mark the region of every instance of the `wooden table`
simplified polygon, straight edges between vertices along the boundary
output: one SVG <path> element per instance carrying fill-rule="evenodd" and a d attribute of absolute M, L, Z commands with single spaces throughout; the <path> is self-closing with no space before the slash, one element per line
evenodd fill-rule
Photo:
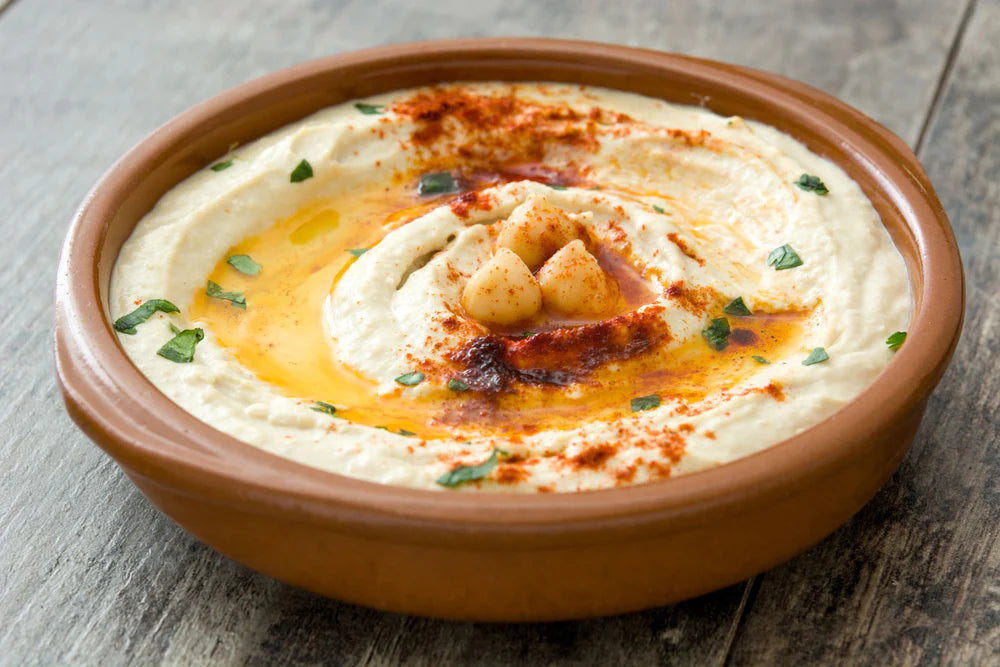
<path fill-rule="evenodd" d="M 508 0 L 409 2 L 402 0 L 203 2 L 0 0 L 0 270 L 3 309 L 0 313 L 0 434 L 0 664 L 245 663 L 620 663 L 739 664 L 996 662 L 1000 658 L 1000 455 L 997 451 L 1000 403 L 1000 61 L 1000 0 L 917 0 L 905 2 L 703 2 L 699 3 Z M 586 621 L 520 626 L 446 623 L 382 613 L 320 598 L 256 574 L 206 548 L 154 510 L 108 458 L 81 434 L 65 415 L 52 372 L 51 297 L 58 249 L 74 211 L 91 184 L 127 148 L 167 118 L 226 87 L 303 60 L 370 45 L 442 37 L 518 34 L 583 38 L 677 51 L 780 72 L 837 95 L 893 129 L 918 151 L 952 220 L 965 258 L 969 303 L 963 339 L 911 452 L 894 478 L 856 517 L 822 543 L 778 568 L 738 585 L 686 603 L 625 616 Z"/>

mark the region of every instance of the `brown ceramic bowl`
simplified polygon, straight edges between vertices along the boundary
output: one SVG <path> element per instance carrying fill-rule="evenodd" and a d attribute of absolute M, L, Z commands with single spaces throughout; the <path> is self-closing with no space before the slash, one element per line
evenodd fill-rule
<path fill-rule="evenodd" d="M 337 56 L 286 69 L 227 91 L 167 122 L 118 161 L 86 197 L 65 242 L 58 276 L 55 343 L 59 378 L 70 415 L 112 457 L 155 505 L 198 538 L 227 555 L 275 578 L 325 595 L 386 610 L 453 619 L 516 621 L 576 618 L 630 611 L 692 597 L 739 581 L 788 559 L 826 536 L 858 510 L 893 473 L 914 437 L 928 396 L 942 374 L 956 344 L 963 315 L 963 276 L 957 247 L 945 215 L 918 160 L 900 139 L 857 111 L 810 87 L 775 75 L 687 57 L 601 44 L 535 39 L 486 39 L 399 45 Z M 233 142 L 244 143 L 328 105 L 399 88 L 459 80 L 510 80 L 575 82 L 621 89 L 770 123 L 842 166 L 868 194 L 905 258 L 916 302 L 907 343 L 866 391 L 831 417 L 770 449 L 711 470 L 656 483 L 597 492 L 527 495 L 434 492 L 378 485 L 306 467 L 242 443 L 192 418 L 153 387 L 125 356 L 111 328 L 107 300 L 110 273 L 120 248 L 136 223 L 170 187 L 225 153 Z"/>

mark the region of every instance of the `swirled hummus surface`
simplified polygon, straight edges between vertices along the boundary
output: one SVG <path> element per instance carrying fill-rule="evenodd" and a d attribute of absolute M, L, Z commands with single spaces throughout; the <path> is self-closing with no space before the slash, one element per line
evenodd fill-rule
<path fill-rule="evenodd" d="M 121 251 L 111 279 L 111 313 L 126 353 L 154 385 L 191 414 L 242 441 L 308 465 L 375 482 L 433 489 L 537 492 L 588 490 L 655 480 L 716 466 L 767 448 L 821 421 L 863 391 L 893 356 L 888 336 L 907 329 L 911 302 L 904 263 L 862 190 L 839 168 L 773 127 L 622 92 L 559 84 L 469 83 L 396 92 L 328 108 L 232 152 L 175 187 L 141 220 Z"/>

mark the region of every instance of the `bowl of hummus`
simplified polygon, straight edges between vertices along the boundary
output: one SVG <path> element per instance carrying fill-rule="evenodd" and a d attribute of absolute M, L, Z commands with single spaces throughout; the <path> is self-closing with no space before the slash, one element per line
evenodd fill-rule
<path fill-rule="evenodd" d="M 845 521 L 887 480 L 904 454 L 958 337 L 963 310 L 962 270 L 949 224 L 919 163 L 901 140 L 848 106 L 800 83 L 742 68 L 657 52 L 557 40 L 490 39 L 400 45 L 338 56 L 285 70 L 232 89 L 170 120 L 115 164 L 85 200 L 64 245 L 57 291 L 56 349 L 60 381 L 71 416 L 113 457 L 153 503 L 200 539 L 255 569 L 313 591 L 382 609 L 456 619 L 543 620 L 616 613 L 683 599 L 739 581 L 802 551 Z M 539 574 L 509 582 L 512 566 Z"/>

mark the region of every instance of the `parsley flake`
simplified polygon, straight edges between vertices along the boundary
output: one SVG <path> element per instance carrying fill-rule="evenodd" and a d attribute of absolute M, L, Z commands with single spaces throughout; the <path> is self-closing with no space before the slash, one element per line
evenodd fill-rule
<path fill-rule="evenodd" d="M 352 249 L 347 249 L 347 251 L 355 257 L 359 257 L 367 252 L 371 248 L 354 248 Z"/>
<path fill-rule="evenodd" d="M 763 357 L 758 355 L 753 355 L 752 358 L 755 361 L 760 364 L 767 365 L 771 365 L 769 361 Z"/>
<path fill-rule="evenodd" d="M 435 172 L 422 175 L 417 189 L 417 193 L 422 196 L 455 192 L 459 189 L 456 181 L 449 172 Z"/>
<path fill-rule="evenodd" d="M 447 389 L 457 392 L 462 392 L 467 391 L 470 387 L 468 384 L 460 380 L 454 378 L 449 380 L 447 384 Z"/>
<path fill-rule="evenodd" d="M 792 247 L 788 244 L 784 244 L 770 252 L 767 258 L 767 265 L 772 266 L 777 270 L 782 270 L 794 268 L 803 265 L 803 261 Z"/>
<path fill-rule="evenodd" d="M 229 301 L 235 306 L 241 309 L 246 309 L 246 300 L 242 292 L 230 292 L 224 291 L 222 287 L 210 280 L 207 282 L 206 293 L 209 297 Z"/>
<path fill-rule="evenodd" d="M 385 105 L 376 105 L 364 103 L 355 103 L 355 108 L 364 115 L 378 115 L 383 113 L 385 109 Z"/>
<path fill-rule="evenodd" d="M 727 318 L 713 318 L 709 327 L 701 332 L 702 334 L 711 347 L 718 351 L 724 350 L 728 345 L 728 338 L 731 332 L 731 329 Z"/>
<path fill-rule="evenodd" d="M 904 331 L 897 331 L 890 335 L 886 340 L 886 344 L 891 351 L 895 352 L 902 346 L 905 341 L 908 333 Z"/>
<path fill-rule="evenodd" d="M 402 428 L 398 430 L 398 434 L 403 436 L 410 437 L 417 435 L 415 434 L 417 433 L 407 430 Z"/>
<path fill-rule="evenodd" d="M 661 403 L 661 397 L 655 393 L 648 395 L 631 399 L 630 404 L 631 410 L 634 412 L 649 410 L 659 407 Z"/>
<path fill-rule="evenodd" d="M 395 382 L 404 386 L 414 386 L 425 380 L 425 375 L 419 371 L 412 371 L 395 378 Z"/>
<path fill-rule="evenodd" d="M 200 328 L 182 330 L 158 349 L 156 354 L 176 363 L 189 363 L 193 361 L 196 344 L 204 339 L 204 331 Z"/>
<path fill-rule="evenodd" d="M 132 335 L 137 333 L 136 325 L 146 322 L 155 312 L 171 313 L 179 312 L 178 308 L 169 301 L 162 299 L 150 299 L 131 312 L 117 319 L 113 324 L 114 329 L 122 333 Z"/>
<path fill-rule="evenodd" d="M 824 362 L 828 360 L 829 356 L 823 347 L 818 347 L 812 349 L 806 359 L 802 361 L 802 365 L 808 366 Z"/>
<path fill-rule="evenodd" d="M 489 458 L 479 464 L 470 466 L 469 465 L 461 464 L 441 475 L 436 481 L 437 484 L 447 487 L 454 487 L 466 482 L 477 480 L 487 477 L 496 465 L 500 450 L 494 448 Z"/>
<path fill-rule="evenodd" d="M 742 297 L 740 296 L 733 300 L 723 308 L 725 314 L 736 316 L 751 316 L 752 312 L 746 305 Z"/>
<path fill-rule="evenodd" d="M 302 159 L 290 174 L 290 183 L 299 183 L 313 177 L 314 173 L 311 164 L 306 159 Z"/>
<path fill-rule="evenodd" d="M 256 262 L 248 255 L 243 254 L 241 255 L 234 255 L 227 258 L 227 263 L 243 274 L 250 275 L 256 275 L 261 270 L 262 266 Z"/>
<path fill-rule="evenodd" d="M 231 167 L 234 163 L 234 159 L 230 159 L 221 161 L 210 166 L 210 169 L 215 172 L 220 172 L 225 170 Z"/>
<path fill-rule="evenodd" d="M 828 189 L 819 177 L 812 175 L 803 173 L 798 180 L 793 182 L 796 185 L 802 190 L 815 192 L 817 195 L 824 196 L 830 193 Z"/>
<path fill-rule="evenodd" d="M 315 401 L 314 405 L 311 408 L 311 410 L 323 413 L 332 416 L 336 416 L 337 410 L 335 406 L 329 403 L 321 401 Z"/>
<path fill-rule="evenodd" d="M 654 211 L 660 214 L 664 214 L 665 210 L 661 207 L 657 205 L 653 205 L 653 207 L 652 207 Z"/>
<path fill-rule="evenodd" d="M 562 185 L 556 185 L 550 184 L 549 187 L 554 190 L 561 191 L 563 191 L 567 189 L 567 187 Z"/>

